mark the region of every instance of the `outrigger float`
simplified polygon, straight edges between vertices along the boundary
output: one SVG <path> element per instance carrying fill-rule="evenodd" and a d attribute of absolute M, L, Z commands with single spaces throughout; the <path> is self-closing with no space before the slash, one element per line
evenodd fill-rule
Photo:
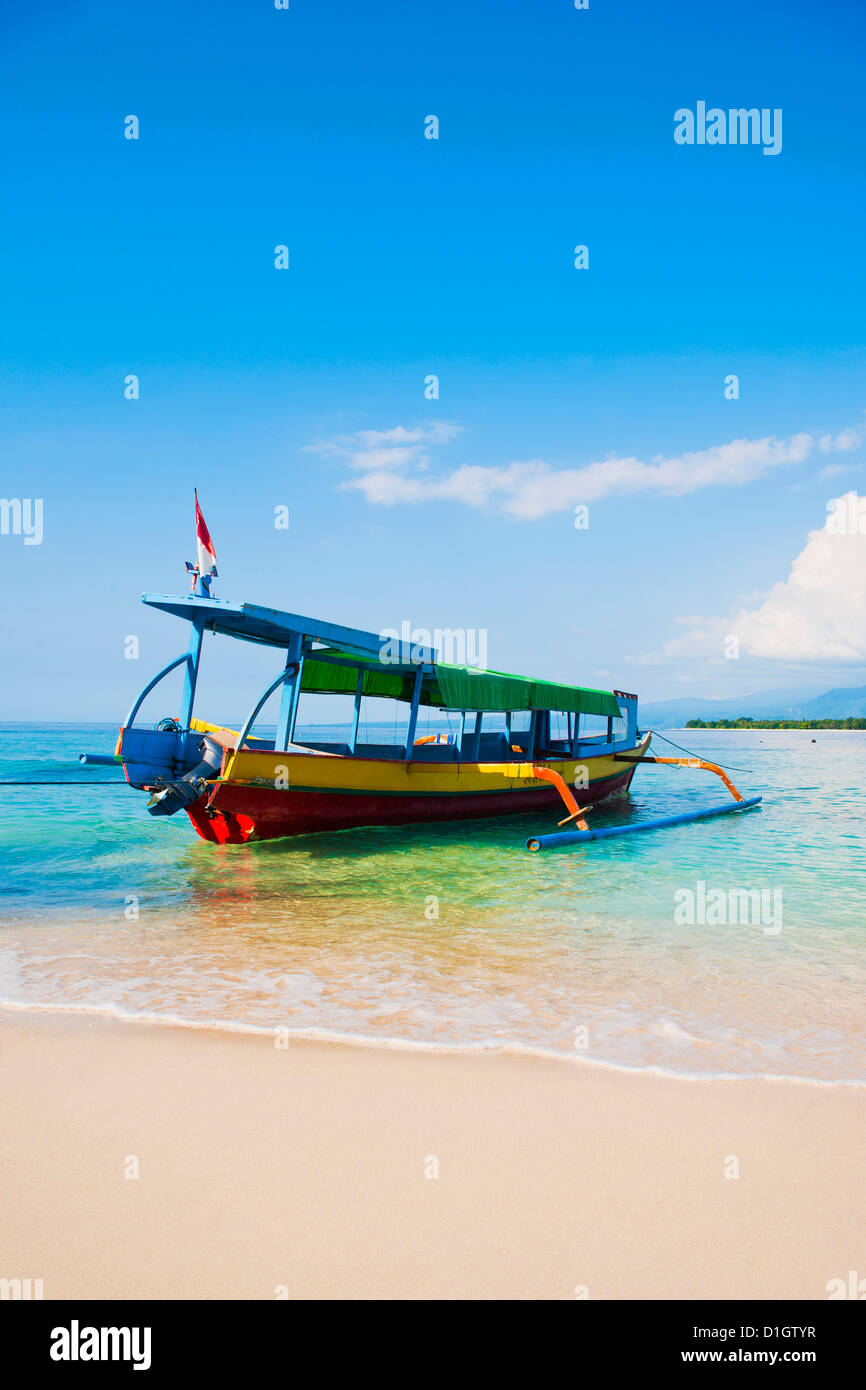
<path fill-rule="evenodd" d="M 193 575 L 193 592 L 186 595 L 143 594 L 144 604 L 190 623 L 189 647 L 157 673 L 136 697 L 121 728 L 114 758 L 82 753 L 81 762 L 120 762 L 130 787 L 150 793 L 147 809 L 156 817 L 185 811 L 201 839 L 220 845 L 355 828 L 441 822 L 548 810 L 561 800 L 567 812 L 558 832 L 527 840 L 530 851 L 601 839 L 753 807 L 761 797 L 744 800 L 719 766 L 693 758 L 654 758 L 648 752 L 652 733 L 638 730 L 638 696 L 618 690 L 606 691 L 449 664 L 433 649 L 267 607 L 213 598 L 202 554 L 202 529 L 207 540 L 204 557 L 216 558 L 197 505 L 200 564 L 186 567 Z M 193 716 L 204 636 L 207 632 L 270 647 L 281 653 L 283 664 L 237 731 Z M 638 766 L 648 761 L 717 772 L 734 797 L 733 802 L 675 816 L 606 829 L 590 830 L 585 814 L 612 795 L 627 792 Z M 344 742 L 295 737 L 301 694 L 340 694 L 354 697 L 352 725 Z M 406 706 L 405 738 L 395 745 L 360 741 L 362 701 L 367 697 L 394 699 Z M 184 683 L 179 712 L 148 728 L 136 722 L 144 700 L 165 677 L 182 666 Z M 422 706 L 459 721 L 459 732 L 418 736 L 418 720 Z M 259 737 L 253 728 L 268 698 L 279 690 L 280 702 L 274 738 Z M 601 716 L 607 727 L 592 733 L 586 728 L 587 716 Z"/>

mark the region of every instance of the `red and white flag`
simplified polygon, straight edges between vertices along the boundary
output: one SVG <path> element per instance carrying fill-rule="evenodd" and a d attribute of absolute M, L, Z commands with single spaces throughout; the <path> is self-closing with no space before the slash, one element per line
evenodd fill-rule
<path fill-rule="evenodd" d="M 216 560 L 216 555 L 212 540 L 199 505 L 196 488 L 195 493 L 195 507 L 198 573 L 202 577 L 217 575 Z"/>

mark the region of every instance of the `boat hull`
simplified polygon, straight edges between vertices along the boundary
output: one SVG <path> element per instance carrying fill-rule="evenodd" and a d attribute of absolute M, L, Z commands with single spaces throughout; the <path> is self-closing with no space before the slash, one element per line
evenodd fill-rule
<path fill-rule="evenodd" d="M 430 764 L 397 764 L 361 759 L 312 759 L 274 755 L 243 754 L 246 766 L 226 768 L 229 774 L 196 803 L 185 808 L 199 836 L 213 843 L 239 843 L 372 826 L 391 826 L 464 820 L 564 809 L 557 789 L 545 781 L 517 773 L 506 764 L 440 767 Z M 627 790 L 637 768 L 624 767 L 608 755 L 579 762 L 546 762 L 572 785 L 578 768 L 587 768 L 589 782 L 576 793 L 582 807 Z M 248 774 L 264 770 L 263 758 L 269 757 L 272 777 Z M 288 786 L 275 785 L 282 768 Z M 339 785 L 351 778 L 362 785 Z"/>

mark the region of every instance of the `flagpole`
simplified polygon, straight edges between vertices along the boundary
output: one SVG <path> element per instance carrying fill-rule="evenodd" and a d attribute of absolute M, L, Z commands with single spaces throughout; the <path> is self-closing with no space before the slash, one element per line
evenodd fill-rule
<path fill-rule="evenodd" d="M 206 591 L 204 587 L 200 564 L 199 564 L 195 580 L 194 592 L 195 596 L 206 597 Z M 194 487 L 194 499 L 196 519 L 196 527 L 200 508 L 197 493 L 197 487 Z"/>
<path fill-rule="evenodd" d="M 210 583 L 217 574 L 215 549 L 198 500 L 197 488 L 194 488 L 194 496 L 196 531 L 197 563 L 195 568 L 196 580 L 193 591 L 196 596 L 210 597 Z"/>
<path fill-rule="evenodd" d="M 202 649 L 204 618 L 203 614 L 196 614 L 193 620 L 188 651 L 190 658 L 185 667 L 185 676 L 179 718 L 182 729 L 188 730 L 191 722 Z M 199 527 L 200 520 L 207 540 L 209 553 L 212 553 L 212 543 L 198 503 L 197 488 L 194 488 L 194 497 L 196 528 L 197 559 L 194 570 L 193 596 L 205 598 L 211 597 L 205 582 L 205 576 L 200 558 L 202 552 Z"/>

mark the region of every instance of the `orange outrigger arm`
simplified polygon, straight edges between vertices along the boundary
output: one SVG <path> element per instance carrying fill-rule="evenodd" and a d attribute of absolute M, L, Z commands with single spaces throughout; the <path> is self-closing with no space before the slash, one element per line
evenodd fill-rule
<path fill-rule="evenodd" d="M 562 826 L 574 820 L 581 830 L 588 830 L 588 824 L 584 818 L 587 808 L 579 808 L 576 800 L 561 774 L 550 768 L 542 765 L 533 765 L 531 770 L 534 776 L 550 783 L 556 787 L 566 807 L 570 814 L 557 824 Z"/>
<path fill-rule="evenodd" d="M 558 790 L 569 814 L 559 825 L 564 825 L 574 820 L 582 831 L 590 829 L 583 818 L 587 808 L 580 808 L 567 783 L 560 773 L 547 766 L 528 763 L 505 763 L 490 769 L 500 775 L 520 780 L 530 777 L 548 782 Z"/>
<path fill-rule="evenodd" d="M 736 801 L 742 801 L 743 797 L 727 776 L 722 768 L 716 764 L 693 757 L 683 758 L 644 756 L 633 758 L 625 754 L 613 754 L 616 760 L 634 762 L 644 762 L 673 765 L 685 768 L 709 770 L 717 774 L 729 790 Z"/>

